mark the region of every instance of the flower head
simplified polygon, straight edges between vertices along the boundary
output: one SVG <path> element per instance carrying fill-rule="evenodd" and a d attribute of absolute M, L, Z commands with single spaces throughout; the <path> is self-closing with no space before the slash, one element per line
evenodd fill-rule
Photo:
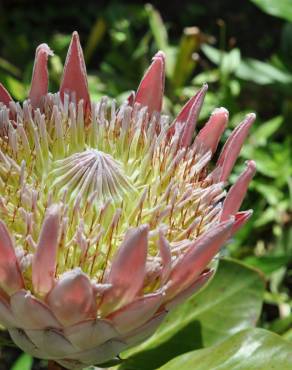
<path fill-rule="evenodd" d="M 196 124 L 207 89 L 206 84 L 186 104 L 173 122 L 161 114 L 164 85 L 165 56 L 161 51 L 156 54 L 136 93 L 132 93 L 126 102 L 117 108 L 114 101 L 104 98 L 97 102 L 90 102 L 84 59 L 78 36 L 75 31 L 70 45 L 59 92 L 55 94 L 48 93 L 48 78 L 47 61 L 52 52 L 45 43 L 37 47 L 29 98 L 22 105 L 13 101 L 8 92 L 0 86 L 0 323 L 7 327 L 16 345 L 36 357 L 54 360 L 70 369 L 106 362 L 116 356 L 124 349 L 141 341 L 151 335 L 164 317 L 167 311 L 202 287 L 214 273 L 213 259 L 224 244 L 249 218 L 251 211 L 238 212 L 247 188 L 255 172 L 255 163 L 248 160 L 246 168 L 226 195 L 224 188 L 255 116 L 251 113 L 236 127 L 224 146 L 215 167 L 211 170 L 210 162 L 228 120 L 228 112 L 223 108 L 217 108 L 193 141 Z"/>

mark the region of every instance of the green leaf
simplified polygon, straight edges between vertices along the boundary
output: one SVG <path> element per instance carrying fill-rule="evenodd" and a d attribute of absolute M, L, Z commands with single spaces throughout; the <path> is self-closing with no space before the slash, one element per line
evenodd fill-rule
<path fill-rule="evenodd" d="M 229 53 L 217 49 L 206 44 L 205 43 L 202 47 L 203 52 L 212 63 L 221 67 L 221 72 L 224 74 L 229 73 L 233 73 L 240 79 L 254 82 L 261 85 L 274 84 L 274 83 L 289 84 L 292 82 L 292 75 L 284 70 L 278 68 L 269 63 L 263 62 L 252 58 L 240 59 L 240 53 L 239 49 L 232 49 Z"/>
<path fill-rule="evenodd" d="M 239 67 L 241 63 L 241 54 L 239 49 L 237 48 L 232 49 L 228 52 L 221 50 L 215 48 L 207 44 L 203 44 L 201 47 L 202 50 L 209 60 L 216 65 L 220 66 L 221 72 L 224 75 L 228 75 L 236 71 Z"/>
<path fill-rule="evenodd" d="M 274 184 L 267 184 L 267 183 L 266 179 L 262 180 L 259 180 L 255 181 L 254 186 L 255 189 L 266 198 L 267 202 L 271 205 L 276 206 L 282 200 L 283 196 L 282 192 L 278 189 L 276 188 Z"/>
<path fill-rule="evenodd" d="M 200 30 L 196 27 L 189 27 L 185 28 L 178 47 L 177 56 L 175 63 L 174 71 L 172 75 L 172 80 L 173 84 L 176 88 L 184 86 L 186 82 L 191 75 L 196 65 L 196 62 L 193 56 L 195 52 L 199 50 L 201 44 L 202 36 Z"/>
<path fill-rule="evenodd" d="M 0 57 L 0 68 L 4 70 L 6 72 L 13 74 L 18 77 L 22 76 L 21 75 L 21 71 L 15 66 L 11 63 L 5 59 Z"/>
<path fill-rule="evenodd" d="M 227 53 L 225 52 L 223 56 L 220 69 L 221 69 L 221 73 L 225 76 L 228 76 L 236 71 L 239 66 L 241 62 L 241 58 L 240 51 L 237 47 L 233 49 Z"/>
<path fill-rule="evenodd" d="M 282 18 L 289 21 L 292 21 L 292 5 L 291 0 L 251 0 L 254 4 L 258 6 L 261 10 L 270 15 Z"/>
<path fill-rule="evenodd" d="M 168 34 L 160 14 L 151 4 L 146 4 L 145 8 L 147 12 L 149 18 L 149 22 L 151 30 L 157 46 L 160 49 L 165 51 L 168 47 Z"/>
<path fill-rule="evenodd" d="M 266 145 L 268 140 L 280 127 L 283 123 L 285 119 L 281 116 L 277 116 L 260 125 L 253 131 L 252 136 L 253 141 L 258 145 L 262 145 L 262 146 Z"/>
<path fill-rule="evenodd" d="M 278 334 L 283 335 L 287 334 L 287 332 L 291 329 L 292 325 L 292 314 L 288 315 L 288 316 L 274 320 L 271 324 L 269 324 L 266 328 Z"/>
<path fill-rule="evenodd" d="M 132 355 L 119 369 L 131 369 L 150 370 L 160 366 L 174 357 L 191 350 L 211 345 L 224 339 L 229 335 L 256 324 L 261 311 L 264 288 L 264 282 L 256 271 L 236 262 L 229 260 L 222 260 L 217 273 L 206 289 L 172 311 L 158 330 L 150 339 L 132 351 L 125 354 L 127 358 L 131 353 Z"/>
<path fill-rule="evenodd" d="M 32 368 L 33 362 L 33 358 L 29 355 L 24 353 L 18 358 L 12 367 L 11 370 L 31 370 Z"/>
<path fill-rule="evenodd" d="M 69 46 L 71 40 L 71 36 L 72 35 L 68 34 L 55 33 L 52 38 L 51 42 L 52 48 L 57 56 L 58 53 L 61 53 L 66 50 Z"/>
<path fill-rule="evenodd" d="M 260 257 L 252 256 L 248 257 L 243 261 L 246 263 L 259 269 L 264 273 L 268 275 L 272 273 L 292 261 L 292 256 L 285 255 L 275 256 L 271 256 L 264 256 Z"/>
<path fill-rule="evenodd" d="M 290 329 L 284 334 L 283 333 L 283 337 L 287 340 L 291 341 L 292 343 L 292 328 Z"/>
<path fill-rule="evenodd" d="M 105 34 L 106 30 L 106 24 L 105 20 L 101 17 L 98 17 L 94 25 L 91 30 L 87 43 L 85 47 L 84 52 L 85 61 L 88 62 L 92 56 L 96 49 L 99 44 L 103 38 Z"/>
<path fill-rule="evenodd" d="M 174 68 L 176 57 L 177 52 L 177 48 L 170 45 L 168 39 L 168 35 L 166 27 L 160 14 L 151 4 L 146 4 L 145 9 L 148 16 L 150 28 L 156 45 L 157 49 L 161 50 L 165 52 L 167 58 L 166 69 L 166 74 L 169 78 L 172 75 Z"/>
<path fill-rule="evenodd" d="M 255 59 L 248 58 L 241 61 L 240 65 L 236 71 L 236 76 L 244 80 L 248 81 L 252 81 L 261 85 L 264 85 L 276 83 L 288 84 L 292 82 L 292 76 L 291 74 L 280 69 L 276 67 L 271 64 L 260 61 Z"/>
<path fill-rule="evenodd" d="M 26 87 L 18 80 L 12 76 L 10 75 L 2 75 L 1 73 L 0 78 L 1 76 L 1 81 L 5 87 L 9 92 L 15 99 L 20 101 L 24 100 L 27 94 L 26 93 Z"/>
<path fill-rule="evenodd" d="M 174 359 L 160 368 L 159 370 L 188 370 L 192 369 L 201 370 L 208 370 L 212 369 L 221 370 L 262 370 L 275 369 L 287 370 L 291 369 L 292 345 L 274 333 L 261 329 L 248 329 L 234 335 L 222 342 L 214 346 L 201 350 L 191 352 Z"/>
<path fill-rule="evenodd" d="M 207 44 L 205 44 L 201 46 L 204 53 L 211 62 L 217 65 L 219 65 L 221 61 L 222 57 L 222 54 L 224 54 L 224 52 L 213 47 Z"/>

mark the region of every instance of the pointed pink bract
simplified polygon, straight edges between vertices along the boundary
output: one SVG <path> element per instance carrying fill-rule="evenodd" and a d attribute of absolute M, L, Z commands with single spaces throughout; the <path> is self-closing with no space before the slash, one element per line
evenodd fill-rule
<path fill-rule="evenodd" d="M 74 31 L 72 37 L 67 56 L 65 63 L 62 81 L 60 87 L 60 91 L 61 99 L 64 99 L 64 94 L 67 93 L 72 94 L 70 93 L 76 94 L 76 100 L 77 104 L 82 98 L 84 105 L 84 109 L 87 113 L 91 109 L 90 98 L 88 89 L 88 85 L 86 68 L 82 49 L 80 43 L 78 33 Z"/>
<path fill-rule="evenodd" d="M 163 297 L 162 293 L 156 293 L 152 294 L 149 294 L 139 298 L 115 312 L 106 318 L 113 322 L 114 325 L 120 333 L 125 333 L 130 331 L 146 323 L 155 313 L 158 309 L 162 302 Z"/>
<path fill-rule="evenodd" d="M 223 208 L 221 217 L 221 221 L 225 221 L 227 219 L 232 215 L 235 215 L 239 209 L 241 205 L 247 191 L 248 186 L 256 171 L 256 166 L 255 162 L 250 160 L 251 161 L 247 161 L 247 167 L 244 171 L 239 177 L 235 183 L 231 188 L 228 193 L 223 204 Z"/>
<path fill-rule="evenodd" d="M 0 219 L 0 286 L 6 293 L 10 295 L 14 293 L 23 288 L 24 285 L 22 276 L 12 241 L 8 231 L 4 223 Z"/>
<path fill-rule="evenodd" d="M 74 347 L 80 350 L 83 350 L 91 348 L 96 347 L 101 344 L 106 342 L 109 340 L 117 337 L 118 333 L 109 321 L 104 319 L 96 318 L 98 319 L 89 319 L 85 321 L 80 322 L 71 326 L 66 327 L 64 331 L 66 336 L 70 342 L 74 345 Z"/>
<path fill-rule="evenodd" d="M 226 181 L 230 174 L 236 160 L 239 154 L 244 141 L 248 134 L 250 128 L 256 117 L 255 114 L 252 113 L 247 115 L 241 124 L 239 124 L 231 134 L 224 146 L 221 153 L 216 166 L 221 167 L 221 172 L 220 181 Z"/>
<path fill-rule="evenodd" d="M 11 307 L 15 318 L 20 325 L 32 330 L 37 329 L 41 329 L 45 327 L 58 328 L 60 327 L 60 323 L 56 319 L 48 307 L 42 302 L 25 290 L 21 290 L 13 295 L 11 298 Z"/>
<path fill-rule="evenodd" d="M 56 284 L 47 297 L 47 302 L 57 318 L 62 324 L 68 326 L 88 319 L 96 318 L 96 303 L 92 285 L 86 274 L 85 274 L 79 269 L 75 269 L 64 274 Z"/>
<path fill-rule="evenodd" d="M 166 292 L 167 298 L 171 298 L 179 292 L 185 289 L 192 284 L 206 267 L 208 264 L 217 253 L 229 236 L 235 220 L 232 219 L 221 223 L 209 229 L 190 245 L 188 250 L 177 263 L 174 267 L 169 278 L 170 284 Z"/>
<path fill-rule="evenodd" d="M 159 51 L 154 55 L 152 63 L 146 72 L 138 88 L 135 98 L 135 102 L 148 107 L 148 112 L 150 115 L 154 112 L 160 112 L 162 108 L 163 96 L 164 92 L 165 74 L 165 56 L 163 52 Z"/>
<path fill-rule="evenodd" d="M 60 218 L 59 212 L 60 212 L 58 205 L 52 205 L 47 210 L 40 234 L 36 252 L 35 252 L 32 264 L 32 278 L 34 290 L 39 294 L 43 295 L 48 293 L 54 285 L 56 265 L 56 260 L 58 244 L 59 230 L 60 226 L 59 222 Z"/>
<path fill-rule="evenodd" d="M 148 226 L 144 225 L 137 228 L 132 229 L 127 233 L 123 242 L 119 248 L 113 260 L 110 272 L 106 282 L 112 285 L 112 289 L 105 293 L 103 304 L 107 307 L 114 301 L 119 302 L 119 306 L 131 302 L 142 287 L 146 270 L 146 262 L 148 242 Z M 103 306 L 101 309 L 106 310 Z"/>
<path fill-rule="evenodd" d="M 126 101 L 127 101 L 128 105 L 132 107 L 134 105 L 135 99 L 135 91 L 131 91 Z"/>
<path fill-rule="evenodd" d="M 126 333 L 123 339 L 128 345 L 135 345 L 143 341 L 151 336 L 159 326 L 161 324 L 167 313 L 165 309 L 157 314 L 146 323 L 140 327 L 136 328 L 129 333 Z"/>
<path fill-rule="evenodd" d="M 203 128 L 201 129 L 196 138 L 195 141 L 196 144 L 201 145 L 205 148 L 209 150 L 213 153 L 216 151 L 219 141 L 226 127 L 228 120 L 228 115 L 229 117 L 228 111 L 224 108 L 215 109 L 210 118 Z"/>
<path fill-rule="evenodd" d="M 47 64 L 48 60 L 48 56 L 54 56 L 52 51 L 47 44 L 40 44 L 36 50 L 34 66 L 33 70 L 31 86 L 29 96 L 31 103 L 34 108 L 40 108 L 42 99 L 48 92 L 48 86 L 49 80 Z"/>
<path fill-rule="evenodd" d="M 202 288 L 214 274 L 214 270 L 207 270 L 205 273 L 205 271 L 188 287 L 184 290 L 180 292 L 176 295 L 171 300 L 166 302 L 166 309 L 171 309 L 175 307 L 179 304 L 186 300 L 186 299 L 194 294 Z"/>
<path fill-rule="evenodd" d="M 170 246 L 168 241 L 164 236 L 162 232 L 160 230 L 159 237 L 159 242 L 158 240 L 159 246 L 159 251 L 162 263 L 161 280 L 163 284 L 168 278 L 171 271 L 171 253 Z"/>
<path fill-rule="evenodd" d="M 5 88 L 1 82 L 0 84 L 0 102 L 4 104 L 8 107 L 9 107 L 9 103 L 13 101 L 12 97 L 11 96 L 7 90 Z"/>
<path fill-rule="evenodd" d="M 174 122 L 174 125 L 179 122 L 184 124 L 184 127 L 181 142 L 182 147 L 188 147 L 191 143 L 197 122 L 203 103 L 208 87 L 206 83 L 196 94 L 196 95 L 191 98 L 184 106 L 178 115 Z"/>
<path fill-rule="evenodd" d="M 234 235 L 239 229 L 245 225 L 251 216 L 252 216 L 253 212 L 252 210 L 249 210 L 245 211 L 237 212 L 235 215 L 235 220 L 234 224 L 232 228 L 231 235 Z"/>

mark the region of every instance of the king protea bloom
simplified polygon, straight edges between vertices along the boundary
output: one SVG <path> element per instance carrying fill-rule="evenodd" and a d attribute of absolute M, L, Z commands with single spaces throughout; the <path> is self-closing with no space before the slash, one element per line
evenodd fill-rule
<path fill-rule="evenodd" d="M 69 48 L 59 93 L 48 93 L 48 57 L 53 54 L 48 45 L 42 44 L 37 48 L 29 96 L 22 104 L 14 101 L 4 87 L 0 86 L 0 323 L 7 328 L 14 342 L 24 351 L 36 357 L 55 361 L 69 369 L 81 369 L 89 365 L 104 363 L 118 356 L 121 351 L 140 342 L 153 334 L 168 311 L 206 284 L 215 271 L 214 259 L 220 249 L 249 218 L 251 210 L 238 212 L 249 183 L 255 172 L 255 162 L 248 161 L 245 169 L 227 193 L 224 188 L 255 116 L 251 113 L 233 130 L 222 150 L 214 167 L 210 162 L 228 122 L 228 111 L 223 108 L 216 108 L 207 122 L 194 139 L 195 128 L 207 89 L 206 84 L 186 104 L 173 122 L 161 114 L 165 73 L 165 54 L 160 51 L 155 55 L 136 92 L 131 93 L 127 101 L 117 108 L 114 102 L 105 97 L 98 102 L 92 102 L 89 95 L 85 63 L 78 35 L 75 31 Z"/>

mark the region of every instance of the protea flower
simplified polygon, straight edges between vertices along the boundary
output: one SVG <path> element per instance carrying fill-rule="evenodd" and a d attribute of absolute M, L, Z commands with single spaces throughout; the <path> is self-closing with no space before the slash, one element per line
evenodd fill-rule
<path fill-rule="evenodd" d="M 223 108 L 217 108 L 193 141 L 196 123 L 207 89 L 205 85 L 186 104 L 173 122 L 161 114 L 164 85 L 165 56 L 161 51 L 155 55 L 136 92 L 131 94 L 128 100 L 118 108 L 105 97 L 96 103 L 90 101 L 84 59 L 78 36 L 75 31 L 70 45 L 59 92 L 55 94 L 48 93 L 48 78 L 47 61 L 52 52 L 45 43 L 37 47 L 29 98 L 22 104 L 14 102 L 2 84 L 0 90 L 0 190 L 0 321 L 9 331 L 12 338 L 21 349 L 36 357 L 53 360 L 69 369 L 80 369 L 86 366 L 103 363 L 115 357 L 124 349 L 140 342 L 152 334 L 170 309 L 202 287 L 214 273 L 214 258 L 222 246 L 250 217 L 251 211 L 238 212 L 248 185 L 255 172 L 255 163 L 248 160 L 246 168 L 226 195 L 225 185 L 255 116 L 250 113 L 233 131 L 223 148 L 215 167 L 211 168 L 210 161 L 228 121 L 228 112 Z"/>

